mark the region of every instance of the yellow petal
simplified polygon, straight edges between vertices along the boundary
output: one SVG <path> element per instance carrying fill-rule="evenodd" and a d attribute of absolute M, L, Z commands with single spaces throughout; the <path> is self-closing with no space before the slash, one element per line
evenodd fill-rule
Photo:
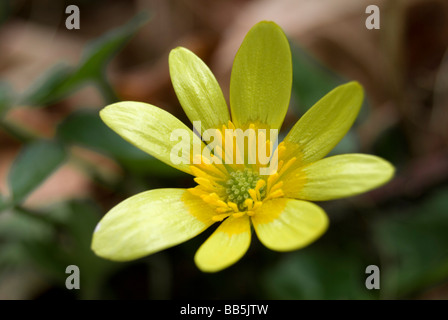
<path fill-rule="evenodd" d="M 257 235 L 260 241 L 267 247 L 273 250 L 280 251 L 288 251 L 298 249 L 308 245 L 322 235 L 326 230 L 328 226 L 328 220 L 327 216 L 323 210 L 315 204 L 305 201 L 283 198 L 266 201 L 263 205 L 252 218 L 252 221 Z"/>
<path fill-rule="evenodd" d="M 172 50 L 169 57 L 170 76 L 177 96 L 185 112 L 192 123 L 195 121 L 201 121 L 201 134 L 204 130 L 212 128 L 216 129 L 221 127 L 223 124 L 227 124 L 230 118 L 226 102 L 219 84 L 210 70 L 200 58 L 186 48 L 179 47 Z"/>
<path fill-rule="evenodd" d="M 358 114 L 363 100 L 363 90 L 359 83 L 355 82 L 350 82 L 334 89 L 317 102 L 314 106 L 305 113 L 293 127 L 284 140 L 286 149 L 285 154 L 285 158 L 296 157 L 300 160 L 295 165 L 311 163 L 322 158 L 330 152 L 346 134 L 352 125 Z"/>
<path fill-rule="evenodd" d="M 345 155 L 339 155 L 323 159 L 293 172 L 286 177 L 282 189 L 287 197 L 291 197 L 313 201 L 318 201 L 329 200 L 356 195 L 373 189 L 382 185 L 391 179 L 394 173 L 394 167 L 388 162 L 381 158 L 372 155 L 356 154 L 347 154 Z"/>
<path fill-rule="evenodd" d="M 122 202 L 108 212 L 99 223 L 94 232 L 92 243 L 92 249 L 97 255 L 111 260 L 124 261 L 135 259 L 148 255 L 191 239 L 209 227 L 213 222 L 210 218 L 216 213 L 203 200 L 184 189 L 156 189 L 138 194 Z"/>
<path fill-rule="evenodd" d="M 194 149 L 193 142 L 200 146 L 198 152 L 201 152 L 204 146 L 196 134 L 174 116 L 164 110 L 146 103 L 134 102 L 120 102 L 108 106 L 101 111 L 100 115 L 103 121 L 112 129 L 126 140 L 142 150 L 171 166 L 187 173 L 191 173 L 192 154 Z M 178 154 L 182 154 L 177 162 L 172 162 L 171 153 L 174 150 L 179 150 Z M 184 136 L 174 135 L 177 132 L 181 132 Z"/>
<path fill-rule="evenodd" d="M 292 64 L 291 53 L 288 41 L 281 28 L 273 22 L 264 21 L 255 25 L 247 34 L 234 60 L 231 76 L 230 87 L 230 102 L 233 121 L 237 127 L 245 128 L 250 123 L 259 123 L 264 124 L 266 128 L 279 129 L 283 122 L 290 100 L 292 81 Z"/>
<path fill-rule="evenodd" d="M 238 218 L 230 217 L 223 222 L 217 229 L 203 244 L 198 250 L 195 256 L 195 261 L 199 269 L 205 272 L 216 272 L 228 267 L 238 261 L 246 252 L 249 247 L 251 239 L 250 224 L 249 219 L 246 215 Z"/>

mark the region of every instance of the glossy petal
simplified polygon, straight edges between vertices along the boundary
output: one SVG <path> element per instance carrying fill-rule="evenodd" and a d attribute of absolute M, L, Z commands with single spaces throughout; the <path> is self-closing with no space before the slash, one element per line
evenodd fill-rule
<path fill-rule="evenodd" d="M 305 201 L 283 198 L 279 198 L 265 202 L 263 205 L 252 218 L 252 221 L 257 235 L 260 241 L 267 247 L 273 250 L 280 251 L 288 251 L 301 248 L 311 243 L 323 234 L 327 228 L 328 224 L 328 220 L 327 216 L 323 210 L 315 204 Z"/>
<path fill-rule="evenodd" d="M 199 152 L 204 147 L 201 141 L 191 130 L 175 117 L 169 113 L 159 108 L 146 103 L 134 102 L 120 102 L 108 106 L 101 111 L 100 115 L 103 121 L 112 129 L 126 140 L 149 154 L 171 166 L 187 173 L 191 173 L 190 166 L 192 162 L 193 142 L 201 146 Z M 173 148 L 187 150 L 183 155 L 180 163 L 173 162 L 171 158 L 171 153 Z M 172 133 L 177 132 L 173 130 L 178 130 L 184 134 L 184 139 L 179 136 L 175 139 L 171 139 Z"/>
<path fill-rule="evenodd" d="M 363 100 L 363 88 L 356 82 L 350 82 L 350 83 L 339 86 L 331 91 L 321 99 L 309 110 L 301 117 L 288 134 L 284 141 L 286 149 L 285 159 L 294 156 L 299 158 L 295 165 L 301 165 L 313 162 L 322 158 L 330 152 L 346 134 L 352 125 L 358 114 Z"/>
<path fill-rule="evenodd" d="M 290 99 L 292 82 L 292 66 L 291 53 L 288 41 L 281 28 L 273 22 L 264 21 L 255 25 L 247 34 L 235 58 L 231 74 L 230 89 L 230 100 L 232 119 L 237 127 L 246 128 L 249 123 L 258 123 L 267 128 L 280 129 L 287 111 Z"/>
<path fill-rule="evenodd" d="M 246 252 L 249 247 L 251 239 L 250 224 L 249 219 L 246 215 L 242 217 L 236 218 L 231 217 L 225 220 L 209 238 L 204 243 L 199 249 L 195 256 L 195 261 L 199 269 L 205 272 L 216 272 L 228 267 L 238 261 Z"/>
<path fill-rule="evenodd" d="M 177 96 L 185 112 L 192 123 L 195 121 L 201 121 L 201 133 L 205 130 L 211 128 L 221 128 L 222 124 L 227 124 L 230 118 L 226 102 L 220 87 L 217 81 L 211 71 L 200 58 L 190 51 L 181 47 L 179 47 L 171 51 L 169 58 L 170 76 Z"/>
<path fill-rule="evenodd" d="M 212 224 L 211 217 L 215 212 L 203 200 L 182 189 L 156 189 L 138 194 L 122 202 L 108 212 L 99 223 L 94 232 L 92 243 L 92 249 L 99 256 L 112 260 L 125 261 L 139 258 L 178 244 L 190 239 L 202 232 Z"/>
<path fill-rule="evenodd" d="M 360 154 L 348 154 L 344 155 L 339 155 L 323 159 L 303 168 L 289 174 L 285 179 L 285 183 L 282 189 L 288 197 L 317 201 L 329 200 L 356 195 L 370 190 L 382 185 L 391 179 L 394 173 L 394 167 L 388 162 L 376 156 Z"/>

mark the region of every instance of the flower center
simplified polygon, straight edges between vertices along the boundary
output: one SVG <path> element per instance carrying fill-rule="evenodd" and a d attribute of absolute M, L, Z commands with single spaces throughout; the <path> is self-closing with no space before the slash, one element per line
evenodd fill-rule
<path fill-rule="evenodd" d="M 287 169 L 295 162 L 296 158 L 292 157 L 287 159 L 284 158 L 286 148 L 282 141 L 275 150 L 278 161 L 277 171 L 267 175 L 259 174 L 261 168 L 266 167 L 270 164 L 264 164 L 257 162 L 255 164 L 247 163 L 248 157 L 241 157 L 241 159 L 246 160 L 242 163 L 233 162 L 229 163 L 213 162 L 214 154 L 209 159 L 200 155 L 194 155 L 193 163 L 190 167 L 192 172 L 196 177 L 194 180 L 199 184 L 196 187 L 188 189 L 191 193 L 202 198 L 208 204 L 215 208 L 215 214 L 211 218 L 215 221 L 221 221 L 230 216 L 237 218 L 246 215 L 251 216 L 255 215 L 262 206 L 264 202 L 276 198 L 284 197 L 284 193 L 282 189 L 284 174 Z M 230 158 L 237 158 L 237 155 L 243 154 L 239 148 L 243 148 L 238 144 L 234 144 L 234 151 L 230 150 Z M 234 138 L 221 135 L 222 139 L 215 148 L 216 151 L 224 151 L 225 140 Z M 249 148 L 249 145 L 255 144 L 254 150 L 258 153 L 258 139 L 248 140 L 247 146 L 243 149 Z M 235 129 L 235 127 L 230 121 L 227 126 L 223 125 L 221 132 L 226 132 L 227 128 Z M 271 142 L 262 140 L 266 144 L 270 146 Z M 255 124 L 250 124 L 250 128 L 256 128 Z M 224 153 L 229 156 L 227 148 Z M 222 158 L 222 154 L 216 158 Z"/>
<path fill-rule="evenodd" d="M 230 173 L 230 177 L 226 183 L 226 187 L 227 201 L 231 201 L 237 205 L 239 210 L 242 211 L 247 210 L 247 205 L 245 204 L 245 200 L 251 198 L 249 191 L 251 189 L 255 190 L 257 183 L 260 179 L 259 175 L 251 170 L 247 168 L 243 169 L 245 170 L 235 171 Z M 259 191 L 262 199 L 264 198 L 265 194 L 265 187 L 261 187 Z"/>

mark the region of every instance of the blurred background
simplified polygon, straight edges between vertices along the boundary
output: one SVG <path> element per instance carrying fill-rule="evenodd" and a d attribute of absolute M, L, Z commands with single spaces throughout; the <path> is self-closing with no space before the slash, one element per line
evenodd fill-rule
<path fill-rule="evenodd" d="M 32 0 L 1 0 L 0 5 L 0 299 L 165 299 L 188 298 L 217 299 L 448 299 L 448 2 L 444 0 L 276 0 L 109 0 L 84 1 Z M 339 84 L 352 80 L 358 80 L 366 90 L 365 104 L 353 128 L 331 154 L 358 152 L 378 155 L 392 162 L 397 170 L 395 178 L 387 185 L 366 194 L 342 200 L 319 203 L 329 215 L 330 227 L 324 236 L 305 249 L 287 253 L 277 253 L 264 248 L 255 237 L 247 254 L 235 265 L 217 274 L 204 274 L 196 268 L 193 259 L 196 250 L 212 230 L 174 248 L 128 263 L 115 263 L 96 257 L 89 248 L 94 226 L 108 210 L 124 199 L 144 190 L 166 187 L 192 188 L 194 183 L 191 177 L 165 165 L 128 144 L 105 126 L 99 118 L 98 111 L 106 105 L 119 100 L 143 101 L 166 109 L 190 126 L 174 94 L 168 71 L 168 53 L 178 45 L 191 49 L 208 64 L 218 79 L 227 98 L 232 60 L 247 31 L 260 20 L 273 20 L 283 28 L 290 41 L 293 54 L 294 80 L 291 104 L 282 129 L 286 133 L 302 114 L 326 93 Z M 377 265 L 380 270 L 380 290 L 368 290 L 365 286 L 367 265 Z M 66 290 L 67 265 L 77 265 L 80 269 L 80 290 Z M 380 8 L 380 29 L 367 30 L 366 6 L 374 4 Z M 80 29 L 66 29 L 67 5 L 77 5 L 80 11 Z"/>

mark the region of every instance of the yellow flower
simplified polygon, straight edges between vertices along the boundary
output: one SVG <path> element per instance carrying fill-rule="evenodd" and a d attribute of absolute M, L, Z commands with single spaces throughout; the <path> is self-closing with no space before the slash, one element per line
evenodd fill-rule
<path fill-rule="evenodd" d="M 216 272 L 234 264 L 245 254 L 251 242 L 251 225 L 262 244 L 273 250 L 287 251 L 301 248 L 311 243 L 324 233 L 328 225 L 328 219 L 324 211 L 311 201 L 336 199 L 362 193 L 384 184 L 393 177 L 394 169 L 387 161 L 374 156 L 358 154 L 337 155 L 323 159 L 348 131 L 358 114 L 363 98 L 363 89 L 356 81 L 337 87 L 315 104 L 294 126 L 282 142 L 277 145 L 270 129 L 280 129 L 288 108 L 291 93 L 292 75 L 291 54 L 288 41 L 280 27 L 271 22 L 260 22 L 249 31 L 234 60 L 230 84 L 230 103 L 231 119 L 223 94 L 212 72 L 196 55 L 184 48 L 173 49 L 169 58 L 170 73 L 177 96 L 191 123 L 200 120 L 202 139 L 175 117 L 163 110 L 151 105 L 137 102 L 121 102 L 106 107 L 100 114 L 105 123 L 128 141 L 167 164 L 194 176 L 198 186 L 190 189 L 159 189 L 142 192 L 122 202 L 108 212 L 99 223 L 93 235 L 92 248 L 97 255 L 113 260 L 122 261 L 140 258 L 186 241 L 199 234 L 215 223 L 220 222 L 219 226 L 198 250 L 194 261 L 203 272 Z M 278 161 L 272 172 L 263 175 L 260 170 L 271 165 L 260 160 L 256 151 L 262 146 Z M 227 132 L 238 128 L 255 130 L 256 134 L 244 140 L 243 145 Z M 211 141 L 203 137 L 211 130 L 218 134 L 210 155 Z M 172 134 L 176 129 L 185 132 L 188 139 L 172 139 Z M 190 151 L 183 152 L 180 161 L 172 161 L 173 149 Z M 204 156 L 203 150 L 209 150 L 209 157 Z M 228 156 L 231 161 L 217 161 Z"/>

